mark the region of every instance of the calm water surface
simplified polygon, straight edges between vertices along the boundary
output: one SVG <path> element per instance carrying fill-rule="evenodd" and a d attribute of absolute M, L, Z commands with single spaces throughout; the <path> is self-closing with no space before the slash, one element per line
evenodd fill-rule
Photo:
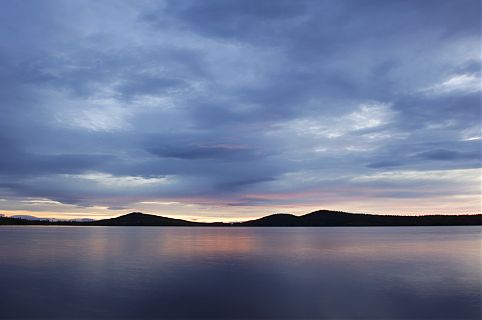
<path fill-rule="evenodd" d="M 0 318 L 218 318 L 357 319 L 399 319 L 479 319 L 481 315 L 481 227 L 271 228 L 219 228 L 119 227 L 24 227 L 0 226 Z"/>

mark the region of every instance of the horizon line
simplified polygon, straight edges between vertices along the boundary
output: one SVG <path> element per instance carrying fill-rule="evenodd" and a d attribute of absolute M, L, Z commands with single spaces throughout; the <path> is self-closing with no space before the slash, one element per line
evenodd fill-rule
<path fill-rule="evenodd" d="M 456 214 L 446 213 L 413 214 L 384 214 L 360 212 L 351 212 L 338 210 L 322 209 L 311 211 L 306 213 L 298 214 L 283 212 L 278 212 L 251 218 L 248 218 L 244 220 L 239 220 L 223 221 L 217 220 L 209 221 L 185 218 L 181 218 L 169 215 L 161 215 L 153 213 L 147 213 L 138 211 L 134 211 L 110 217 L 106 218 L 96 219 L 84 217 L 65 219 L 67 218 L 44 217 L 38 217 L 33 215 L 21 214 L 8 215 L 4 213 L 0 213 L 0 218 L 9 218 L 29 220 L 21 217 L 29 217 L 41 220 L 71 221 L 82 220 L 84 219 L 94 221 L 99 221 L 118 218 L 124 216 L 135 213 L 160 217 L 198 223 L 224 223 L 228 224 L 235 223 L 240 223 L 259 219 L 275 215 L 290 215 L 298 217 L 321 211 L 333 212 L 360 215 L 389 216 L 412 217 L 435 216 L 458 216 L 477 215 L 481 215 L 482 212 L 474 213 L 460 213 Z"/>

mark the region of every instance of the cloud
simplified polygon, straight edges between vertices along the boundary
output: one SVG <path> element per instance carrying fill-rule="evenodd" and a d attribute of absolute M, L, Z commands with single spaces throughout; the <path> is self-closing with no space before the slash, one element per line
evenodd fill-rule
<path fill-rule="evenodd" d="M 151 152 L 161 157 L 171 158 L 186 159 L 228 159 L 240 161 L 245 159 L 251 152 L 248 146 L 232 144 L 215 144 L 211 145 L 201 145 L 197 146 L 193 145 L 184 145 L 164 146 L 156 149 L 152 149 Z"/>
<path fill-rule="evenodd" d="M 464 160 L 478 160 L 481 156 L 480 152 L 474 152 L 470 153 L 466 152 L 461 152 L 450 150 L 440 149 L 436 149 L 438 150 L 433 150 L 427 151 L 417 154 L 417 156 L 428 160 L 439 160 L 443 161 Z"/>
<path fill-rule="evenodd" d="M 402 163 L 395 161 L 385 160 L 381 160 L 383 161 L 379 161 L 371 163 L 368 164 L 367 167 L 372 168 L 376 168 L 376 169 L 380 168 L 384 168 L 395 167 L 402 165 Z"/>
<path fill-rule="evenodd" d="M 0 128 L 0 199 L 0 209 L 34 210 L 37 204 L 21 205 L 19 201 L 38 199 L 55 202 L 41 205 L 42 210 L 109 215 L 109 210 L 129 208 L 183 212 L 199 210 L 203 215 L 231 216 L 281 208 L 296 208 L 308 203 L 313 208 L 328 205 L 341 209 L 355 201 L 374 208 L 401 194 L 415 206 L 448 194 L 463 196 L 468 191 L 460 184 L 425 179 L 432 171 L 447 174 L 480 168 L 480 4 L 475 1 L 354 1 L 162 1 L 107 1 L 88 3 L 73 0 L 67 4 L 47 0 L 30 4 L 6 0 L 0 4 Z M 395 173 L 400 184 L 387 191 L 385 174 Z M 430 193 L 415 187 L 419 184 L 436 190 Z M 406 174 L 418 172 L 408 184 Z M 472 209 L 478 202 L 470 197 Z M 359 177 L 372 177 L 369 183 Z"/>
<path fill-rule="evenodd" d="M 444 81 L 431 86 L 421 90 L 428 94 L 438 95 L 437 94 L 463 93 L 467 94 L 480 92 L 482 88 L 482 80 L 479 75 L 473 74 L 462 74 L 458 75 L 455 75 Z"/>

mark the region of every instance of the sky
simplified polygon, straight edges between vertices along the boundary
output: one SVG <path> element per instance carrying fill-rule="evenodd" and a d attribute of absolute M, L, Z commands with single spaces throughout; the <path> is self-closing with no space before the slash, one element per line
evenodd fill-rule
<path fill-rule="evenodd" d="M 201 221 L 238 221 L 280 212 L 301 214 L 320 209 L 382 214 L 481 213 L 481 37 L 479 0 L 350 0 L 282 1 L 237 0 L 129 1 L 20 1 L 2 0 L 0 6 L 0 214 L 26 214 L 42 217 L 103 219 L 135 211 Z"/>

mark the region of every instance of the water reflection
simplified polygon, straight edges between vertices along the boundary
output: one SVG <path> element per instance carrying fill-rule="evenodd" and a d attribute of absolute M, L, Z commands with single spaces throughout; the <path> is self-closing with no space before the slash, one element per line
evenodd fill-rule
<path fill-rule="evenodd" d="M 479 318 L 481 293 L 480 227 L 376 228 L 224 228 L 76 227 L 2 227 L 0 231 L 0 282 L 2 289 L 0 318 L 249 318 L 378 318 L 382 319 L 433 318 Z"/>

